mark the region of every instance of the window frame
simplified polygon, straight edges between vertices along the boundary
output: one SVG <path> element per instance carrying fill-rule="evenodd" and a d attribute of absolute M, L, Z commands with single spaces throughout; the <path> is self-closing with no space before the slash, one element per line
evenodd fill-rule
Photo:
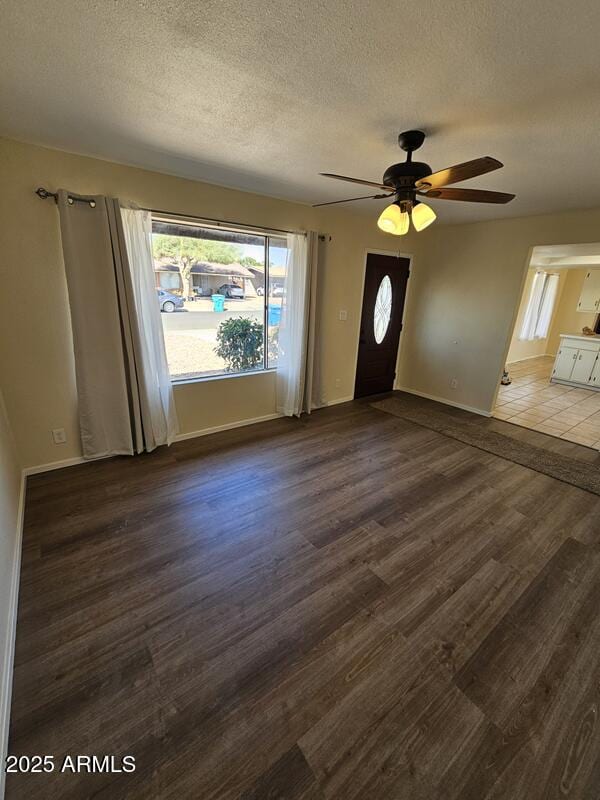
<path fill-rule="evenodd" d="M 268 349 L 268 316 L 270 277 L 270 270 L 271 266 L 269 262 L 271 243 L 271 239 L 277 239 L 284 240 L 289 232 L 281 230 L 240 225 L 223 221 L 205 219 L 182 214 L 151 210 L 152 233 L 154 234 L 154 223 L 173 224 L 211 230 L 216 232 L 221 231 L 228 233 L 259 237 L 264 240 L 264 289 L 262 297 L 263 349 L 262 366 L 253 369 L 242 371 L 221 372 L 203 375 L 199 374 L 189 377 L 181 377 L 174 376 L 169 372 L 171 384 L 175 386 L 217 380 L 242 377 L 275 372 L 278 366 L 269 366 Z M 157 289 L 169 291 L 160 285 Z"/>

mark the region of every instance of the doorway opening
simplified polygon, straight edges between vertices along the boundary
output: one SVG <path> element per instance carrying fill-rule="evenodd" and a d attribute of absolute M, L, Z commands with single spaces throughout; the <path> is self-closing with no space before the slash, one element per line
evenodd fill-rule
<path fill-rule="evenodd" d="M 505 370 L 493 412 L 493 417 L 600 450 L 600 243 L 533 247 L 532 253 L 507 357 Z"/>
<path fill-rule="evenodd" d="M 408 280 L 410 272 L 410 258 L 403 256 L 368 251 L 366 261 L 354 397 L 358 398 L 391 391 L 396 377 L 396 366 Z"/>

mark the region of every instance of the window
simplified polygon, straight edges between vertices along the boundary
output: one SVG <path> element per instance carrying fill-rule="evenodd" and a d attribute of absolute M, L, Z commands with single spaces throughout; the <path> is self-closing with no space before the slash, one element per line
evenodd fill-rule
<path fill-rule="evenodd" d="M 559 275 L 542 272 L 536 272 L 533 281 L 527 306 L 519 338 L 523 340 L 543 339 L 547 337 L 549 330 L 555 303 L 559 280 Z"/>
<path fill-rule="evenodd" d="M 285 238 L 248 231 L 204 226 L 179 218 L 154 215 L 152 240 L 157 298 L 160 308 L 170 374 L 174 381 L 227 374 L 236 374 L 273 368 L 277 364 L 279 323 L 285 288 L 287 245 Z"/>
<path fill-rule="evenodd" d="M 385 275 L 380 284 L 376 297 L 374 311 L 374 335 L 376 343 L 380 344 L 384 339 L 390 323 L 392 306 L 392 285 L 389 276 Z"/>

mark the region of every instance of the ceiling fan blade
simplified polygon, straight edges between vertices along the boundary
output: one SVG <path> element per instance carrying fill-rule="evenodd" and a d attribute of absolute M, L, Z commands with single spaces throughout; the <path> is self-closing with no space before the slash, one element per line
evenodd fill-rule
<path fill-rule="evenodd" d="M 376 194 L 378 195 L 356 197 L 343 200 L 333 201 L 323 203 L 313 204 L 312 208 L 317 207 L 324 206 L 341 203 L 351 202 L 351 201 L 367 199 L 381 199 L 395 196 L 392 194 Z"/>
<path fill-rule="evenodd" d="M 415 185 L 417 189 L 429 193 L 429 189 L 438 188 L 450 184 L 462 181 L 479 176 L 503 167 L 501 162 L 489 156 L 476 159 L 438 171 L 417 181 Z"/>
<path fill-rule="evenodd" d="M 432 199 L 442 199 L 484 203 L 504 204 L 509 202 L 516 196 L 513 194 L 476 189 L 450 188 L 443 187 L 438 189 L 432 189 L 426 192 L 418 191 L 419 195 Z"/>
<path fill-rule="evenodd" d="M 394 188 L 381 183 L 368 181 L 340 175 L 336 174 L 328 173 L 319 173 L 321 176 L 328 177 L 349 182 L 360 184 L 377 188 L 393 192 Z"/>

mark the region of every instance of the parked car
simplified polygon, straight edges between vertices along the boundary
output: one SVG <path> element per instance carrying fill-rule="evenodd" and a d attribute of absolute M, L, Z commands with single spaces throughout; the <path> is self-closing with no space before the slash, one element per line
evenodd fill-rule
<path fill-rule="evenodd" d="M 270 287 L 270 296 L 275 297 L 281 297 L 284 293 L 284 289 L 283 285 L 277 284 L 272 284 Z M 264 295 L 264 286 L 260 286 L 256 288 L 256 293 L 259 297 Z"/>
<path fill-rule="evenodd" d="M 217 292 L 219 294 L 221 294 L 228 298 L 233 298 L 244 299 L 245 295 L 244 290 L 239 286 L 235 284 L 224 284 L 220 286 Z"/>
<path fill-rule="evenodd" d="M 164 290 L 157 289 L 157 293 L 159 305 L 161 312 L 170 313 L 174 312 L 177 308 L 181 308 L 184 306 L 184 302 L 183 298 L 172 294 Z"/>

